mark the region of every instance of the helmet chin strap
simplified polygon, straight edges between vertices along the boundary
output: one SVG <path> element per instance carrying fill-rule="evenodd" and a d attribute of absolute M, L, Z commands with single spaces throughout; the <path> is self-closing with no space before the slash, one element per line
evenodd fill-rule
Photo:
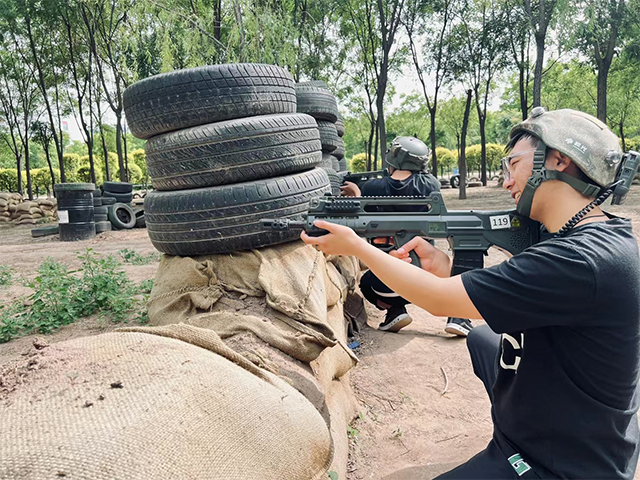
<path fill-rule="evenodd" d="M 537 148 L 534 154 L 534 157 L 532 173 L 527 182 L 516 207 L 517 212 L 524 216 L 529 217 L 531 210 L 534 195 L 536 190 L 545 179 L 545 175 L 546 169 L 544 165 L 545 163 L 547 147 L 545 143 L 539 139 Z"/>
<path fill-rule="evenodd" d="M 597 197 L 602 189 L 599 186 L 587 183 L 577 178 L 563 172 L 556 170 L 548 170 L 544 167 L 546 156 L 547 147 L 541 139 L 534 154 L 534 158 L 532 174 L 529 178 L 516 207 L 517 212 L 524 216 L 530 216 L 533 199 L 536 190 L 544 181 L 551 180 L 557 180 L 566 183 L 582 194 L 591 197 Z"/>

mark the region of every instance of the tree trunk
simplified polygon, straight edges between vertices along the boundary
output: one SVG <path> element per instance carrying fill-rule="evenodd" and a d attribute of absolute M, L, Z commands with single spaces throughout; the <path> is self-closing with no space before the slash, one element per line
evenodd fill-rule
<path fill-rule="evenodd" d="M 117 123 L 116 124 L 116 148 L 118 157 L 118 161 L 120 173 L 119 177 L 121 182 L 127 182 L 127 173 L 124 166 L 124 161 L 122 147 L 122 126 L 121 117 L 118 113 L 116 116 Z"/>
<path fill-rule="evenodd" d="M 380 79 L 378 83 L 378 90 L 376 100 L 379 136 L 378 137 L 380 148 L 380 153 L 385 152 L 387 148 L 386 133 L 386 128 L 384 112 L 384 97 L 386 92 L 387 78 L 387 74 L 386 67 L 383 67 L 381 73 Z M 377 154 L 376 156 L 376 163 L 377 161 Z"/>
<path fill-rule="evenodd" d="M 105 166 L 105 171 L 106 181 L 110 181 L 111 180 L 111 176 L 109 164 L 108 150 L 107 148 L 103 130 L 102 125 L 100 125 L 100 133 L 103 151 Z"/>
<path fill-rule="evenodd" d="M 627 152 L 624 130 L 624 121 L 621 119 L 619 123 L 619 127 L 620 137 L 622 145 L 622 148 L 623 152 Z"/>
<path fill-rule="evenodd" d="M 124 152 L 124 162 L 125 170 L 128 183 L 130 180 L 130 172 L 128 166 L 128 159 L 127 146 L 126 133 L 126 129 L 123 133 L 123 139 L 122 137 L 123 142 Z"/>
<path fill-rule="evenodd" d="M 611 62 L 607 62 L 606 58 L 598 67 L 597 86 L 597 118 L 606 124 L 607 102 L 607 89 L 608 75 L 610 68 Z"/>
<path fill-rule="evenodd" d="M 519 66 L 519 86 L 520 102 L 520 106 L 522 114 L 522 120 L 524 121 L 528 116 L 528 109 L 526 93 L 525 76 L 524 66 Z"/>
<path fill-rule="evenodd" d="M 52 132 L 60 169 L 61 181 L 63 184 L 66 180 L 63 158 L 63 150 L 64 146 L 58 137 L 58 132 L 54 121 L 52 109 L 47 92 L 47 88 L 38 53 L 37 53 L 31 27 L 31 19 L 27 16 L 25 19 L 25 25 L 26 25 L 32 54 L 35 62 L 38 74 L 38 84 L 44 100 Z"/>
<path fill-rule="evenodd" d="M 532 107 L 541 106 L 541 87 L 543 67 L 545 43 L 545 34 L 536 33 L 535 37 L 536 39 L 536 62 L 534 72 L 533 101 Z"/>
<path fill-rule="evenodd" d="M 16 154 L 17 174 L 17 187 L 18 193 L 22 194 L 23 192 L 23 186 L 21 172 L 22 174 L 22 169 L 21 162 L 22 158 L 20 154 Z"/>
<path fill-rule="evenodd" d="M 487 171 L 486 148 L 486 112 L 482 113 L 479 107 L 478 110 L 477 108 L 478 114 L 481 140 L 481 181 L 484 187 L 487 185 Z"/>
<path fill-rule="evenodd" d="M 55 197 L 55 193 L 54 186 L 56 182 L 55 175 L 53 169 L 51 160 L 50 155 L 49 146 L 45 140 L 43 147 L 45 151 L 46 160 L 48 165 L 51 178 L 51 182 L 52 187 L 51 192 L 53 192 L 53 196 Z"/>
<path fill-rule="evenodd" d="M 24 118 L 25 133 L 24 142 L 25 161 L 25 165 L 27 184 L 27 191 L 29 200 L 33 200 L 33 192 L 32 187 L 30 167 L 29 150 L 29 138 L 28 134 L 29 130 L 29 120 L 28 115 L 25 111 Z"/>
<path fill-rule="evenodd" d="M 467 92 L 467 97 L 461 133 L 460 150 L 460 154 L 458 162 L 458 166 L 460 179 L 459 190 L 459 199 L 466 199 L 466 179 L 467 175 L 466 166 L 466 138 L 469 121 L 472 96 L 472 91 L 470 88 Z"/>
<path fill-rule="evenodd" d="M 438 165 L 436 151 L 436 131 L 435 127 L 436 115 L 436 110 L 437 106 L 435 100 L 433 104 L 429 109 L 431 125 L 430 128 L 430 139 L 432 162 L 432 172 L 434 172 L 436 177 L 438 172 Z"/>

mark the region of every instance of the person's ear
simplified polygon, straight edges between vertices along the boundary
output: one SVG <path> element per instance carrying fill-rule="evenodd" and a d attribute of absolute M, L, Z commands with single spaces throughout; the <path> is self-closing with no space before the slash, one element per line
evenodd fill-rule
<path fill-rule="evenodd" d="M 556 150 L 551 150 L 548 155 L 546 165 L 547 163 L 547 168 L 551 167 L 550 169 L 561 171 L 567 170 L 571 165 L 573 163 L 569 157 L 563 154 Z"/>

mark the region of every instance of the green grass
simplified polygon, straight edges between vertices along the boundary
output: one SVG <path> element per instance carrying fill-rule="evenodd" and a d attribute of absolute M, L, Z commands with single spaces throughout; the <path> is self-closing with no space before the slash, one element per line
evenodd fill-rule
<path fill-rule="evenodd" d="M 12 305 L 0 305 L 0 343 L 9 341 L 13 338 L 32 333 L 50 333 L 77 320 L 97 313 L 100 317 L 116 323 L 125 322 L 133 317 L 137 321 L 145 324 L 148 320 L 146 307 L 141 308 L 148 298 L 153 282 L 148 280 L 139 285 L 134 284 L 121 269 L 121 264 L 112 256 L 101 257 L 91 249 L 87 249 L 84 253 L 80 254 L 81 266 L 78 270 L 71 270 L 65 265 L 50 258 L 46 259 L 40 266 L 34 279 L 25 283 L 33 292 L 23 301 L 17 301 Z M 140 294 L 144 297 L 141 301 L 133 297 Z"/>

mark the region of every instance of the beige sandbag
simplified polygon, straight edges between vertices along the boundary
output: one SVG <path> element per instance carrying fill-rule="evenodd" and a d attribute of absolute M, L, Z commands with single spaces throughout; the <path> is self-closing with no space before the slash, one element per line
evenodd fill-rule
<path fill-rule="evenodd" d="M 8 200 L 6 199 L 0 198 L 0 207 L 6 207 L 8 204 Z"/>
<path fill-rule="evenodd" d="M 54 201 L 53 201 L 49 199 L 38 199 L 38 203 L 41 207 L 43 206 L 47 206 L 52 207 L 55 205 Z"/>
<path fill-rule="evenodd" d="M 337 336 L 327 322 L 327 308 L 336 304 L 341 297 L 345 282 L 340 280 L 336 268 L 326 262 L 324 255 L 302 241 L 248 252 L 236 252 L 230 255 L 214 255 L 195 257 L 162 256 L 148 305 L 150 322 L 154 325 L 164 325 L 183 322 L 188 323 L 196 316 L 208 314 L 198 325 L 213 329 L 224 338 L 245 331 L 253 332 L 258 337 L 295 358 L 307 363 L 316 358 L 323 349 L 339 344 L 345 363 L 354 366 L 357 360 L 354 354 Z M 216 304 L 227 295 L 226 291 L 242 294 L 237 311 L 229 315 L 229 306 Z M 258 297 L 260 301 L 253 301 L 247 297 Z"/>
<path fill-rule="evenodd" d="M 17 205 L 11 204 L 8 207 L 9 211 L 12 212 L 16 212 L 17 210 Z"/>
<path fill-rule="evenodd" d="M 34 480 L 60 478 L 155 480 L 172 479 L 242 480 L 325 479 L 332 455 L 332 443 L 326 424 L 311 403 L 292 387 L 272 374 L 256 367 L 226 347 L 214 332 L 181 325 L 168 327 L 132 329 L 53 344 L 27 357 L 19 357 L 5 367 L 0 395 L 0 480 Z"/>
<path fill-rule="evenodd" d="M 18 223 L 21 224 L 32 224 L 30 225 L 36 224 L 36 220 L 32 218 L 24 218 L 26 219 L 19 220 Z"/>
<path fill-rule="evenodd" d="M 4 223 L 12 221 L 11 220 L 11 219 L 7 217 L 1 216 L 0 217 L 0 222 Z"/>

